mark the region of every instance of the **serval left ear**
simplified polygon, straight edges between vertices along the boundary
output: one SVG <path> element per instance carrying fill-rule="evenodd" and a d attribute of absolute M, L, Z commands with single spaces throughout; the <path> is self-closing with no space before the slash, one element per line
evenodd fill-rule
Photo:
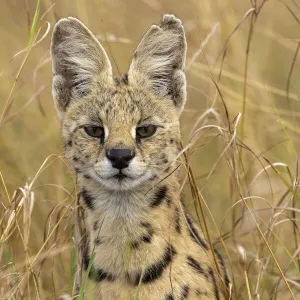
<path fill-rule="evenodd" d="M 129 82 L 134 81 L 143 86 L 148 83 L 149 88 L 160 98 L 168 98 L 172 100 L 179 114 L 182 112 L 186 99 L 186 82 L 185 71 L 186 49 L 187 48 L 185 35 L 181 20 L 172 15 L 167 14 L 163 16 L 160 26 L 152 25 L 142 39 L 135 52 L 128 73 Z"/>
<path fill-rule="evenodd" d="M 62 117 L 68 106 L 71 102 L 79 100 L 91 92 L 94 85 L 100 86 L 113 81 L 112 70 L 111 64 L 105 51 L 94 35 L 90 31 L 82 22 L 77 19 L 72 17 L 59 20 L 55 26 L 52 37 L 51 50 L 51 54 L 53 65 L 53 95 L 57 111 L 60 118 Z"/>

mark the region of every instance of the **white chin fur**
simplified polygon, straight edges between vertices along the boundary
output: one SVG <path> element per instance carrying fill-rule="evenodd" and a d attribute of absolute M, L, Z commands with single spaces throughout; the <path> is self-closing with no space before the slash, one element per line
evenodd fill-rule
<path fill-rule="evenodd" d="M 94 170 L 91 170 L 89 175 L 95 180 L 107 188 L 107 189 L 117 191 L 123 191 L 132 189 L 139 185 L 148 180 L 152 177 L 151 171 L 148 171 L 139 177 L 135 179 L 129 178 L 125 178 L 122 180 L 117 179 L 113 178 L 108 178 L 110 179 L 100 177 Z"/>

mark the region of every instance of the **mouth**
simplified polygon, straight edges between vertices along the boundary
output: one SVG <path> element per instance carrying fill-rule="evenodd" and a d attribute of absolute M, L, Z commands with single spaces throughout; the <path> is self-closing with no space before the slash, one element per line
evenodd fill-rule
<path fill-rule="evenodd" d="M 120 173 L 112 177 L 118 179 L 120 181 L 125 180 L 123 179 L 128 178 L 128 176 L 122 173 Z"/>
<path fill-rule="evenodd" d="M 93 172 L 92 173 L 92 178 L 106 187 L 111 190 L 129 190 L 151 178 L 152 175 L 150 171 L 148 171 L 142 174 L 138 177 L 133 177 L 120 172 L 119 173 L 109 177 L 102 177 L 95 171 Z"/>

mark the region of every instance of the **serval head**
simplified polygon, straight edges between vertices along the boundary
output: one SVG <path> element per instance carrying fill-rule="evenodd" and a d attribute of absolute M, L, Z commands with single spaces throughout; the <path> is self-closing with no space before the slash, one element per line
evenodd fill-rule
<path fill-rule="evenodd" d="M 52 39 L 51 52 L 53 63 L 53 95 L 56 107 L 61 123 L 66 155 L 80 178 L 90 178 L 109 190 L 128 190 L 155 179 L 165 177 L 173 166 L 178 154 L 180 137 L 179 118 L 186 100 L 186 82 L 185 73 L 186 39 L 181 21 L 172 15 L 163 15 L 160 26 L 152 25 L 142 39 L 135 51 L 127 74 L 117 78 L 113 76 L 111 63 L 104 49 L 96 38 L 83 23 L 72 17 L 61 19 L 55 26 Z"/>

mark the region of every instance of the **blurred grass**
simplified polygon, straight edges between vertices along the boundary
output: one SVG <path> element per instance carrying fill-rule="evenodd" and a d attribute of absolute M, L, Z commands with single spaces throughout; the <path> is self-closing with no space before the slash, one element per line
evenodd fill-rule
<path fill-rule="evenodd" d="M 299 104 L 300 74 L 298 47 L 300 34 L 300 5 L 296 0 L 266 1 L 258 14 L 258 9 L 264 1 L 233 0 L 198 1 L 194 0 L 178 1 L 139 0 L 87 1 L 47 0 L 33 1 L 3 0 L 0 5 L 0 34 L 2 42 L 0 49 L 0 113 L 2 114 L 9 98 L 10 107 L 3 117 L 0 127 L 0 169 L 1 173 L 0 202 L 0 296 L 10 295 L 18 289 L 16 298 L 53 299 L 64 293 L 71 294 L 75 260 L 73 242 L 70 232 L 74 219 L 74 179 L 64 161 L 58 120 L 54 110 L 51 92 L 51 62 L 49 58 L 50 32 L 38 45 L 33 47 L 26 58 L 26 51 L 11 59 L 17 53 L 41 38 L 46 31 L 48 21 L 52 27 L 59 18 L 71 15 L 80 18 L 99 38 L 113 61 L 115 74 L 126 72 L 133 52 L 142 35 L 152 23 L 158 23 L 163 13 L 174 13 L 183 20 L 188 43 L 188 102 L 182 118 L 183 145 L 189 145 L 189 137 L 196 122 L 199 129 L 194 144 L 187 152 L 188 158 L 203 206 L 210 237 L 221 242 L 216 245 L 231 265 L 234 278 L 234 291 L 239 298 L 268 299 L 291 299 L 299 297 L 300 284 L 299 271 L 299 236 L 298 169 L 300 108 Z M 195 218 L 199 214 L 199 203 L 195 204 L 187 182 L 184 188 L 186 204 Z M 210 125 L 221 126 L 222 134 L 215 128 L 203 128 Z M 244 106 L 245 110 L 238 123 L 236 118 Z M 252 34 L 247 55 L 247 45 L 251 29 Z M 24 66 L 17 79 L 15 79 L 24 60 Z M 196 52 L 199 56 L 190 63 Z M 48 157 L 42 171 L 38 171 Z M 275 261 L 271 257 L 270 250 L 274 253 Z M 255 25 L 249 21 L 255 17 Z M 38 172 L 36 180 L 30 184 Z M 233 129 L 236 124 L 236 137 Z"/>

